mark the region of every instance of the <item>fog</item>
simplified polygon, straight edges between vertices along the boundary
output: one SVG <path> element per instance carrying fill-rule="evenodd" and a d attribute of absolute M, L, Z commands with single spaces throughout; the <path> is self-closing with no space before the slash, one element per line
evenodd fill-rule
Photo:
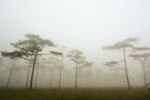
<path fill-rule="evenodd" d="M 125 72 L 124 63 L 122 62 L 112 67 L 104 65 L 106 61 L 123 61 L 123 55 L 122 50 L 104 50 L 103 47 L 114 44 L 123 40 L 136 37 L 139 41 L 134 44 L 137 47 L 150 47 L 150 41 L 149 36 L 150 30 L 149 26 L 150 26 L 150 0 L 82 0 L 0 0 L 0 51 L 9 51 L 17 50 L 9 43 L 15 43 L 19 40 L 26 40 L 25 35 L 30 33 L 41 36 L 44 39 L 48 39 L 54 42 L 58 46 L 55 48 L 47 48 L 40 52 L 42 54 L 50 54 L 50 50 L 62 51 L 63 46 L 64 61 L 63 66 L 61 82 L 61 88 L 74 88 L 75 84 L 75 73 L 76 67 L 74 62 L 67 56 L 71 50 L 78 50 L 83 52 L 83 56 L 86 57 L 86 60 L 94 64 L 90 67 L 86 67 L 78 70 L 77 88 L 84 87 L 90 88 L 105 87 L 127 87 L 126 76 Z M 33 87 L 35 87 L 36 81 L 36 76 L 37 66 L 39 66 L 37 81 L 37 87 L 41 87 L 48 88 L 52 87 L 57 88 L 59 87 L 59 69 L 54 67 L 52 77 L 52 69 L 48 69 L 51 65 L 48 63 L 53 55 L 41 55 L 37 60 L 35 67 L 33 83 Z M 143 69 L 139 61 L 135 60 L 131 57 L 128 56 L 133 53 L 132 47 L 126 50 L 126 61 L 130 86 L 133 87 L 144 87 Z M 26 83 L 26 79 L 28 71 L 29 62 L 17 57 L 15 61 L 15 70 L 12 75 L 10 82 L 9 87 L 25 87 Z M 9 57 L 4 57 L 3 58 L 1 54 L 0 79 L 0 87 L 6 87 L 12 63 L 12 59 L 9 59 Z M 146 76 L 146 83 L 150 83 L 150 67 L 149 63 L 150 59 L 149 58 L 145 64 Z M 61 57 L 57 56 L 56 59 L 61 60 Z M 29 87 L 30 78 L 27 86 Z M 31 71 L 29 75 L 31 77 Z M 150 51 L 146 52 L 150 53 Z M 60 64 L 57 66 L 61 66 Z M 51 80 L 51 76 L 53 79 Z"/>

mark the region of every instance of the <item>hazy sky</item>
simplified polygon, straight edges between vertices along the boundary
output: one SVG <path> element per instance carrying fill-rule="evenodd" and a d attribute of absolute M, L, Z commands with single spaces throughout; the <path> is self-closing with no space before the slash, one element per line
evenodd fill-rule
<path fill-rule="evenodd" d="M 5 50 L 10 48 L 9 42 L 14 42 L 20 39 L 23 39 L 25 33 L 31 33 L 38 34 L 49 39 L 53 40 L 56 44 L 60 45 L 64 45 L 70 49 L 78 49 L 84 52 L 90 58 L 95 60 L 100 59 L 100 60 L 104 59 L 103 54 L 106 52 L 101 52 L 102 46 L 109 44 L 113 42 L 119 41 L 125 38 L 132 37 L 139 37 L 142 45 L 149 46 L 150 44 L 149 36 L 150 32 L 150 0 L 0 0 L 0 42 L 1 50 Z"/>
<path fill-rule="evenodd" d="M 56 44 L 65 46 L 69 49 L 78 49 L 84 52 L 88 59 L 95 61 L 100 61 L 99 64 L 107 59 L 115 56 L 112 52 L 102 51 L 103 45 L 111 44 L 111 43 L 122 40 L 122 39 L 130 37 L 137 37 L 141 39 L 139 45 L 148 46 L 150 45 L 150 0 L 0 0 L 0 50 L 6 50 L 11 49 L 10 42 L 14 42 L 18 40 L 23 39 L 25 33 L 32 33 L 41 35 L 43 37 L 53 40 Z"/>

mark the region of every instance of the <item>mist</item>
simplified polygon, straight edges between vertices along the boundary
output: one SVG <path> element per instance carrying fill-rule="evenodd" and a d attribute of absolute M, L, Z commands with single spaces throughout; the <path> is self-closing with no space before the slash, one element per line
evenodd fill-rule
<path fill-rule="evenodd" d="M 21 57 L 15 57 L 15 59 L 11 59 L 13 51 L 17 50 L 19 54 L 21 49 L 9 44 L 12 43 L 16 43 L 20 40 L 29 40 L 25 35 L 33 35 L 38 36 L 42 39 L 47 39 L 57 45 L 56 47 L 51 44 L 47 44 L 51 47 L 41 47 L 35 63 L 35 68 L 33 76 L 32 88 L 111 88 L 115 87 L 124 88 L 128 88 L 127 77 L 128 77 L 130 88 L 140 87 L 144 87 L 145 85 L 150 83 L 150 61 L 149 57 L 150 51 L 150 42 L 149 38 L 150 28 L 147 26 L 150 26 L 150 1 L 148 0 L 77 0 L 27 0 L 23 1 L 17 0 L 0 0 L 0 49 L 1 53 L 0 60 L 0 87 L 10 87 L 27 88 L 31 86 L 31 81 L 33 62 L 28 59 L 35 59 L 30 54 L 29 56 L 21 55 Z M 14 62 L 14 67 L 8 85 L 8 81 L 13 62 Z M 126 46 L 123 45 L 115 47 L 117 42 L 126 43 Z M 124 56 L 122 48 L 126 48 L 125 63 L 124 62 Z M 72 50 L 75 50 L 78 56 L 79 57 L 73 56 Z M 136 43 L 135 41 L 125 41 L 127 39 L 137 39 Z M 143 69 L 142 65 L 144 62 L 145 74 L 143 74 Z M 4 50 L 9 55 L 5 56 L 3 54 Z M 147 56 L 141 55 L 137 55 L 146 53 Z M 21 59 L 25 56 L 28 60 Z M 147 59 L 141 62 L 142 58 Z M 106 47 L 112 47 L 110 48 L 103 49 Z M 127 68 L 127 72 L 126 74 L 125 68 Z M 60 78 L 60 71 L 61 73 L 61 81 Z M 63 58 L 63 65 L 62 62 L 62 56 Z M 77 53 L 79 50 L 81 53 Z M 30 71 L 28 76 L 28 70 Z M 77 78 L 76 75 L 76 70 L 77 72 Z"/>

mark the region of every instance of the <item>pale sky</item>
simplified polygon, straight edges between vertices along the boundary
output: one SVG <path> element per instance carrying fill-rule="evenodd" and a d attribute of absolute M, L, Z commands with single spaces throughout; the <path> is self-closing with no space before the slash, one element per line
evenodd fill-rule
<path fill-rule="evenodd" d="M 149 26 L 150 26 L 150 0 L 0 0 L 0 40 L 1 50 L 5 50 L 11 48 L 9 44 L 10 42 L 14 42 L 18 40 L 23 39 L 25 33 L 29 33 L 38 34 L 46 38 L 53 40 L 57 44 L 61 46 L 63 45 L 71 49 L 78 49 L 84 52 L 90 58 L 95 60 L 100 59 L 105 59 L 101 55 L 106 52 L 101 52 L 101 48 L 105 45 L 110 44 L 113 42 L 119 41 L 125 38 L 132 37 L 137 37 L 141 39 L 140 43 L 145 46 L 149 46 L 150 44 L 149 36 L 150 30 Z"/>
<path fill-rule="evenodd" d="M 45 38 L 47 38 L 53 41 L 58 45 L 62 46 L 62 45 L 66 46 L 69 50 L 74 49 L 78 49 L 84 52 L 87 58 L 94 61 L 98 62 L 97 66 L 103 62 L 116 56 L 113 52 L 102 51 L 102 46 L 113 43 L 129 37 L 136 37 L 140 38 L 139 46 L 150 46 L 150 0 L 0 0 L 0 50 L 11 50 L 10 42 L 15 42 L 19 40 L 24 38 L 24 33 L 29 33 L 38 34 Z M 122 57 L 121 53 L 121 55 L 117 55 Z"/>

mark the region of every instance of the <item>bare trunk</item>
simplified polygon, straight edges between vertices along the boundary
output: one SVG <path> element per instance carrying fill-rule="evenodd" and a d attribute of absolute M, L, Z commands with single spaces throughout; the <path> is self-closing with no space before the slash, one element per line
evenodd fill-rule
<path fill-rule="evenodd" d="M 53 77 L 54 71 L 52 71 L 50 79 L 50 88 L 52 88 Z"/>
<path fill-rule="evenodd" d="M 132 88 L 130 86 L 128 73 L 126 60 L 126 52 L 125 48 L 123 49 L 124 55 L 124 61 L 125 67 L 126 77 L 128 89 Z"/>
<path fill-rule="evenodd" d="M 31 75 L 30 88 L 32 91 L 33 83 L 32 85 L 33 81 L 33 78 L 35 66 L 37 57 L 38 52 L 37 50 L 34 56 L 33 66 Z"/>
<path fill-rule="evenodd" d="M 78 65 L 76 61 L 76 66 L 75 79 L 75 88 L 77 88 L 77 76 L 78 72 L 76 71 L 78 71 L 77 67 Z"/>
<path fill-rule="evenodd" d="M 59 88 L 61 88 L 61 79 L 63 66 L 63 55 L 62 57 L 62 62 L 60 70 L 60 75 L 59 84 Z"/>
<path fill-rule="evenodd" d="M 39 59 L 38 61 L 37 68 L 36 77 L 35 84 L 35 88 L 37 88 L 37 83 L 39 72 Z"/>
<path fill-rule="evenodd" d="M 15 65 L 15 61 L 13 60 L 12 64 L 9 75 L 8 80 L 6 85 L 7 89 L 9 86 L 12 75 L 14 66 Z"/>
<path fill-rule="evenodd" d="M 32 61 L 29 62 L 29 63 L 27 76 L 26 83 L 26 89 L 28 87 L 28 83 L 29 79 L 30 69 L 31 63 Z"/>
<path fill-rule="evenodd" d="M 61 76 L 62 72 L 60 68 L 60 74 L 59 78 L 60 76 L 59 81 L 59 88 L 61 88 Z"/>
<path fill-rule="evenodd" d="M 146 75 L 145 66 L 143 62 L 142 64 L 143 72 L 144 82 L 144 86 L 146 89 L 146 83 L 147 85 L 146 79 Z"/>

